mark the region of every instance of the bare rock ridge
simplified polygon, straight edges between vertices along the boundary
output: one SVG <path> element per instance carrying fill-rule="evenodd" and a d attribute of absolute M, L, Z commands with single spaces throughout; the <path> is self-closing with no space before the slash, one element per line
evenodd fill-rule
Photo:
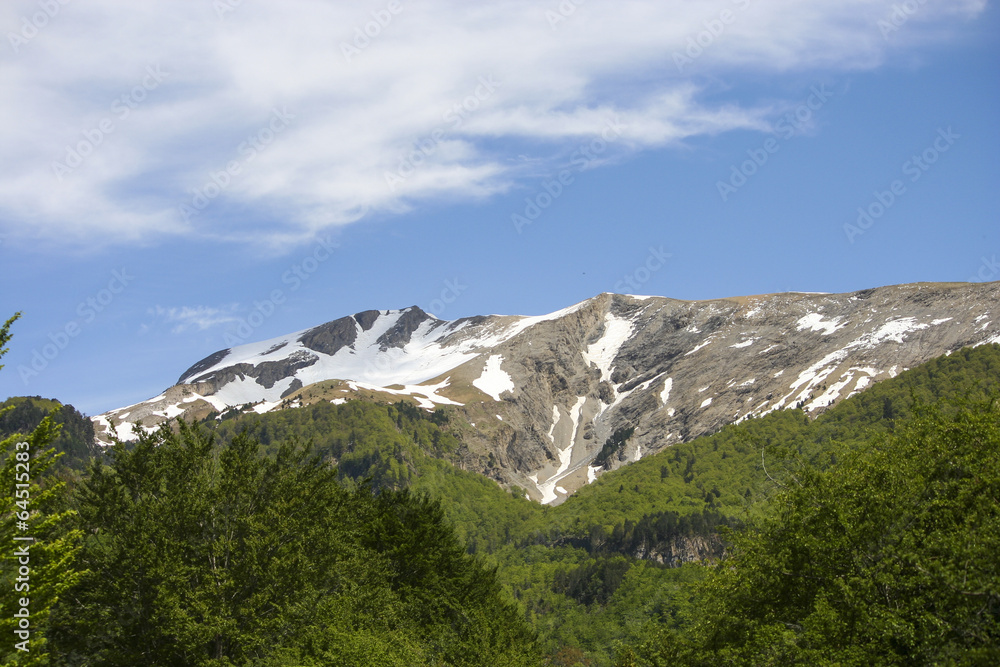
<path fill-rule="evenodd" d="M 604 472 L 675 444 L 718 430 L 722 425 L 783 408 L 801 407 L 814 416 L 843 399 L 901 371 L 963 347 L 1000 342 L 1000 283 L 921 284 L 875 288 L 848 294 L 786 293 L 695 302 L 605 293 L 555 313 L 538 317 L 486 316 L 443 321 L 415 307 L 392 311 L 366 311 L 283 337 L 222 350 L 194 364 L 162 395 L 94 418 L 99 441 L 108 442 L 112 433 L 123 440 L 177 417 L 198 418 L 236 408 L 260 413 L 323 401 L 408 399 L 427 409 L 449 404 L 472 424 L 463 465 L 509 485 L 518 485 L 539 502 L 557 503 Z M 605 451 L 600 466 L 593 464 L 602 448 L 613 443 L 616 451 Z"/>

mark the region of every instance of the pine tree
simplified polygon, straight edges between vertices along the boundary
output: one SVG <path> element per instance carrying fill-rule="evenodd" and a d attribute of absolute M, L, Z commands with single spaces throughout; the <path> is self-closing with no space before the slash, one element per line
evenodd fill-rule
<path fill-rule="evenodd" d="M 47 472 L 60 456 L 50 446 L 59 430 L 47 416 L 32 433 L 23 436 L 16 434 L 0 442 L 0 543 L 4 552 L 0 577 L 0 590 L 4 591 L 0 608 L 0 653 L 4 665 L 49 665 L 49 613 L 67 590 L 76 583 L 82 574 L 75 566 L 81 533 L 68 527 L 75 512 L 65 509 L 65 484 L 47 477 Z M 11 339 L 10 327 L 21 316 L 18 312 L 0 327 L 0 359 L 8 351 L 6 345 Z"/>

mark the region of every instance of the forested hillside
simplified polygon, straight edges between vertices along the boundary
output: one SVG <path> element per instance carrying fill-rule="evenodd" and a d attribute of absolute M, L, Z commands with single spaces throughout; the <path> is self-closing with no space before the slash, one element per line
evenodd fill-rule
<path fill-rule="evenodd" d="M 351 492 L 336 482 L 336 472 L 306 448 L 283 444 L 271 455 L 262 454 L 256 439 L 241 435 L 222 446 L 202 428 L 182 426 L 178 435 L 165 431 L 144 437 L 134 447 L 116 446 L 107 465 L 94 466 L 75 496 L 76 526 L 88 537 L 82 541 L 76 566 L 85 572 L 54 609 L 49 634 L 53 652 L 68 664 L 168 665 L 386 665 L 453 664 L 457 665 L 538 664 L 532 633 L 500 589 L 494 573 L 464 551 L 434 501 L 386 488 L 377 494 L 363 484 Z"/>
<path fill-rule="evenodd" d="M 873 438 L 865 448 L 844 449 L 842 461 L 825 471 L 807 467 L 788 479 L 747 530 L 731 533 L 732 544 L 718 567 L 706 569 L 704 583 L 692 589 L 693 613 L 685 618 L 665 618 L 651 639 L 620 651 L 615 665 L 622 667 L 670 665 L 843 665 L 995 665 L 1000 659 L 1000 498 L 1000 405 L 995 401 L 916 407 L 914 415 L 898 420 L 891 430 Z"/>
<path fill-rule="evenodd" d="M 79 413 L 72 405 L 63 405 L 57 400 L 34 397 L 14 397 L 0 403 L 0 440 L 16 433 L 27 433 L 34 429 L 46 416 L 52 416 L 53 423 L 61 427 L 52 445 L 63 455 L 58 464 L 57 468 L 84 468 L 89 460 L 99 449 L 94 442 L 94 429 L 92 420 Z"/>
<path fill-rule="evenodd" d="M 939 403 L 947 413 L 954 402 L 983 402 L 1000 387 L 1000 345 L 960 350 L 870 388 L 811 421 L 799 410 L 780 411 L 733 426 L 604 475 L 558 507 L 546 507 L 524 500 L 517 492 L 505 493 L 490 481 L 441 462 L 460 459 L 459 424 L 450 424 L 447 407 L 432 414 L 403 404 L 389 406 L 358 403 L 323 406 L 227 420 L 218 425 L 222 438 L 248 429 L 269 444 L 293 437 L 313 440 L 318 450 L 340 464 L 345 481 L 371 478 L 376 485 L 405 485 L 441 500 L 444 511 L 472 552 L 488 555 L 500 568 L 500 577 L 539 632 L 549 654 L 582 652 L 594 665 L 610 664 L 615 640 L 638 641 L 648 632 L 650 619 L 683 617 L 690 583 L 704 575 L 701 567 L 670 568 L 722 556 L 725 543 L 718 527 L 739 528 L 770 512 L 770 499 L 809 470 L 830 468 L 853 450 L 861 451 L 914 415 L 915 405 Z"/>
<path fill-rule="evenodd" d="M 32 509 L 39 531 L 39 598 L 50 611 L 35 634 L 53 664 L 467 665 L 656 666 L 671 664 L 991 664 L 999 657 L 1000 579 L 994 555 L 1000 548 L 1000 412 L 995 400 L 1000 379 L 1000 344 L 958 351 L 874 386 L 812 420 L 794 409 L 751 419 L 604 475 L 559 506 L 541 506 L 479 474 L 461 470 L 464 424 L 445 407 L 431 413 L 404 402 L 391 405 L 356 401 L 213 420 L 143 436 L 136 444 L 119 444 L 64 488 L 39 467 L 38 490 L 50 494 Z M 30 436 L 37 449 L 56 438 L 48 419 Z M 11 495 L 3 508 L 8 542 L 18 510 Z M 15 437 L 6 439 L 3 457 L 13 466 Z M 9 664 L 32 664 L 10 652 Z"/>

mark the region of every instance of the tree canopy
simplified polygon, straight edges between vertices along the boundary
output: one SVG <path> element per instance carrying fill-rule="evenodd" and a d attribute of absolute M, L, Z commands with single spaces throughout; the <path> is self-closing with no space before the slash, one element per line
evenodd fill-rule
<path fill-rule="evenodd" d="M 862 449 L 844 452 L 840 463 L 826 471 L 808 468 L 769 504 L 767 511 L 745 531 L 733 533 L 730 553 L 706 578 L 700 597 L 701 616 L 687 634 L 666 632 L 643 647 L 644 664 L 744 664 L 803 665 L 1000 664 L 1000 463 L 1000 406 L 993 401 L 955 407 L 925 406 Z"/>
<path fill-rule="evenodd" d="M 70 592 L 70 601 L 55 610 L 51 640 L 67 664 L 162 665 L 294 664 L 299 665 L 493 665 L 498 656 L 509 665 L 537 664 L 532 634 L 510 604 L 503 599 L 494 573 L 464 551 L 435 502 L 401 491 L 385 489 L 376 494 L 365 484 L 350 492 L 337 482 L 337 471 L 305 447 L 288 442 L 266 456 L 256 440 L 244 433 L 223 446 L 203 428 L 182 423 L 177 433 L 165 428 L 140 437 L 135 445 L 116 444 L 108 462 L 96 462 L 78 493 L 79 529 L 87 536 L 79 559 L 88 572 Z"/>

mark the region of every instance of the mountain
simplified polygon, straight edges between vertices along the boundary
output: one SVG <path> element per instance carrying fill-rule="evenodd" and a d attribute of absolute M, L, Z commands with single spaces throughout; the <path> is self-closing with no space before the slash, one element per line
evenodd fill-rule
<path fill-rule="evenodd" d="M 300 407 L 320 401 L 340 403 L 350 400 L 412 401 L 429 410 L 444 406 L 468 421 L 462 467 L 493 476 L 500 483 L 522 487 L 530 498 L 549 504 L 559 502 L 603 472 L 750 417 L 797 405 L 814 417 L 841 400 L 903 370 L 961 348 L 1000 341 L 1000 283 L 952 284 L 925 283 L 871 289 L 843 295 L 790 293 L 697 301 L 605 293 L 550 315 L 531 317 L 492 315 L 444 321 L 413 307 L 394 311 L 366 311 L 282 337 L 219 351 L 193 365 L 162 395 L 94 418 L 98 441 L 109 442 L 112 434 L 124 439 L 180 416 L 196 419 Z"/>
<path fill-rule="evenodd" d="M 59 431 L 51 443 L 63 456 L 56 465 L 56 469 L 70 468 L 80 470 L 84 469 L 88 460 L 100 449 L 95 446 L 95 431 L 93 422 L 70 405 L 64 405 L 57 400 L 44 398 L 37 396 L 29 397 L 12 397 L 0 403 L 0 441 L 15 434 L 29 435 L 41 422 L 45 417 L 51 416 Z"/>

